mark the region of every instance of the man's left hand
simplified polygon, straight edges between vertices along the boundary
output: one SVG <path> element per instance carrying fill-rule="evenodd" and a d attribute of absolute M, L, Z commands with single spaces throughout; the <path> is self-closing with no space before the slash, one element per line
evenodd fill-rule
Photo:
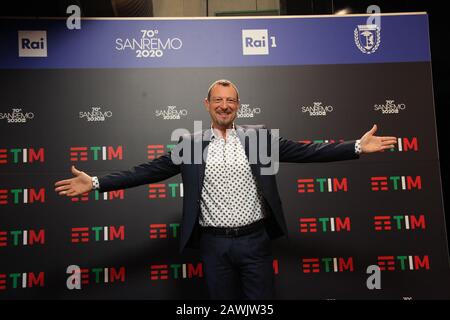
<path fill-rule="evenodd" d="M 371 153 L 385 151 L 383 150 L 394 148 L 394 146 L 397 142 L 397 138 L 390 136 L 376 136 L 374 135 L 377 130 L 377 125 L 374 125 L 371 129 L 362 136 L 360 140 L 361 152 L 364 153 Z"/>

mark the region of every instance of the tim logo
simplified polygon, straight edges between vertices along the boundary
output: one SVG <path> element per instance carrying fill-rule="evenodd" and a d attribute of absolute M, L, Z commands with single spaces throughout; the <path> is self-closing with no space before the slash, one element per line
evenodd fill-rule
<path fill-rule="evenodd" d="M 428 255 L 421 256 L 413 255 L 404 255 L 402 256 L 378 256 L 378 265 L 381 271 L 403 271 L 426 270 L 430 270 L 430 261 Z"/>
<path fill-rule="evenodd" d="M 0 273 L 0 291 L 4 290 L 13 289 L 22 289 L 38 287 L 45 287 L 45 272 L 27 272 L 25 273 L 12 273 L 8 274 Z"/>
<path fill-rule="evenodd" d="M 341 191 L 344 192 L 348 192 L 348 181 L 346 177 L 340 179 L 338 178 L 315 178 L 317 179 L 310 178 L 306 179 L 302 178 L 297 180 L 297 189 L 298 193 L 312 193 L 317 191 L 322 192 L 337 192 Z"/>
<path fill-rule="evenodd" d="M 182 197 L 184 196 L 184 192 L 183 183 L 169 183 L 167 184 L 163 183 L 159 183 L 157 184 L 149 184 L 149 190 L 148 197 L 149 199 L 172 198 Z"/>
<path fill-rule="evenodd" d="M 341 272 L 354 272 L 354 268 L 353 257 L 343 258 L 345 257 L 333 257 L 319 258 L 313 257 L 315 258 L 302 258 L 301 266 L 303 273 L 319 273 L 324 272 L 328 273 L 332 272 L 336 273 Z"/>
<path fill-rule="evenodd" d="M 160 224 L 154 223 L 156 224 L 150 224 L 149 235 L 150 239 L 159 239 L 176 238 L 178 237 L 180 224 L 178 223 L 165 224 L 165 223 Z"/>
<path fill-rule="evenodd" d="M 276 47 L 275 36 L 268 37 L 268 29 L 242 29 L 242 35 L 243 55 L 269 55 L 269 46 L 273 48 Z"/>
<path fill-rule="evenodd" d="M 11 149 L 4 148 L 0 148 L 0 164 L 5 164 L 12 163 L 16 164 L 23 163 L 44 162 L 44 148 L 9 148 Z"/>
<path fill-rule="evenodd" d="M 309 217 L 307 218 L 299 218 L 300 233 L 305 233 L 328 232 L 332 232 L 351 231 L 351 222 L 350 217 L 327 217 L 319 218 Z"/>
<path fill-rule="evenodd" d="M 18 53 L 19 57 L 47 57 L 47 36 L 46 31 L 18 31 Z"/>
<path fill-rule="evenodd" d="M 174 144 L 160 145 L 154 144 L 152 145 L 148 145 L 147 148 L 147 158 L 150 160 L 152 160 L 159 157 L 172 150 L 175 145 Z"/>
<path fill-rule="evenodd" d="M 192 263 L 188 263 L 184 264 L 172 264 L 150 265 L 150 279 L 154 281 L 158 280 L 181 279 L 203 278 L 203 266 L 201 262 L 196 264 Z"/>

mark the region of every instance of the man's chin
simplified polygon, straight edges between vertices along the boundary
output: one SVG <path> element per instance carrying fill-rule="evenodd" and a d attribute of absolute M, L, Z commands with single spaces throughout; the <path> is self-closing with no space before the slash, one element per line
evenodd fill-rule
<path fill-rule="evenodd" d="M 222 127 L 227 127 L 232 126 L 233 120 L 234 119 L 230 120 L 221 120 L 217 119 L 216 121 L 217 125 L 218 125 Z"/>
<path fill-rule="evenodd" d="M 232 126 L 232 121 L 218 121 L 217 124 L 222 127 L 227 128 Z"/>

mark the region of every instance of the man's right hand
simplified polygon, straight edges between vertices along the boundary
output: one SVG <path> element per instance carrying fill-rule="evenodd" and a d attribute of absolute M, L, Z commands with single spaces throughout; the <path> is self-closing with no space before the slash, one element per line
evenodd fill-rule
<path fill-rule="evenodd" d="M 93 189 L 92 184 L 92 177 L 88 175 L 85 172 L 77 170 L 73 164 L 71 168 L 72 173 L 75 177 L 70 179 L 57 181 L 55 184 L 55 191 L 59 193 L 59 195 L 65 195 L 70 197 L 77 196 L 90 191 Z"/>

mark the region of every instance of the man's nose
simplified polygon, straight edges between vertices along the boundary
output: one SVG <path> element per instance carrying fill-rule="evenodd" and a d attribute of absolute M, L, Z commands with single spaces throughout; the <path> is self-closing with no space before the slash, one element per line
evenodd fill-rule
<path fill-rule="evenodd" d="M 228 108 L 228 104 L 226 100 L 222 99 L 219 105 L 219 107 L 222 109 L 226 109 Z"/>

